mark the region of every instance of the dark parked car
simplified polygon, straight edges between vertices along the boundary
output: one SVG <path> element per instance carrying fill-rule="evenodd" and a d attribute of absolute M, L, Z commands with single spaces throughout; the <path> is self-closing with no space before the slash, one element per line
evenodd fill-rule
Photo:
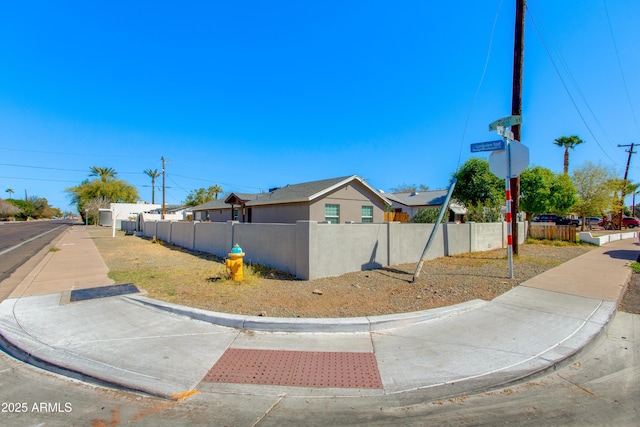
<path fill-rule="evenodd" d="M 552 222 L 558 225 L 578 225 L 576 220 L 572 220 L 576 222 L 573 224 L 570 219 L 563 218 L 557 215 L 549 214 L 541 214 L 536 216 L 531 220 L 534 222 Z"/>

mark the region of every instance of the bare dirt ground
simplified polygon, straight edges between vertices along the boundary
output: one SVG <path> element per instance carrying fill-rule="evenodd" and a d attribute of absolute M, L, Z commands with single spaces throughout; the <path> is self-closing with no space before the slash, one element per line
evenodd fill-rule
<path fill-rule="evenodd" d="M 490 300 L 529 279 L 591 249 L 588 245 L 556 246 L 552 245 L 526 244 L 520 246 L 519 256 L 514 258 L 515 280 L 508 279 L 508 267 L 505 249 L 435 259 L 426 262 L 417 281 L 411 282 L 417 264 L 405 264 L 374 270 L 354 272 L 335 277 L 304 281 L 276 271 L 262 270 L 245 272 L 247 279 L 239 284 L 228 280 L 223 261 L 211 255 L 188 251 L 174 246 L 120 233 L 115 238 L 111 238 L 111 230 L 90 227 L 89 231 L 110 270 L 110 277 L 118 283 L 132 283 L 148 292 L 149 297 L 174 303 L 215 311 L 248 315 L 261 315 L 277 317 L 356 317 L 415 311 L 451 305 L 475 299 Z"/>

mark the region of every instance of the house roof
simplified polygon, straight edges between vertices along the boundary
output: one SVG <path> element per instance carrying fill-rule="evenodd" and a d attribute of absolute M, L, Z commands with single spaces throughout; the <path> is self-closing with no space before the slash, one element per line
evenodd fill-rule
<path fill-rule="evenodd" d="M 357 181 L 373 193 L 377 197 L 386 204 L 392 204 L 389 200 L 356 175 L 341 177 L 288 185 L 266 193 L 261 194 L 254 200 L 247 202 L 245 206 L 255 206 L 271 204 L 293 203 L 300 202 L 309 202 L 328 194 L 336 189 L 353 181 Z"/>
<path fill-rule="evenodd" d="M 425 207 L 430 207 L 434 208 L 442 205 L 445 201 L 448 190 L 442 189 L 444 190 L 433 190 L 420 192 L 406 193 L 399 193 L 385 194 L 387 198 L 395 203 L 404 205 L 408 207 L 416 208 Z M 452 199 L 449 204 L 449 208 L 457 214 L 466 214 L 467 212 L 466 208 L 456 200 Z"/>
<path fill-rule="evenodd" d="M 411 207 L 433 207 L 441 205 L 446 200 L 447 190 L 431 190 L 422 192 L 402 193 L 385 194 L 386 197 L 394 202 Z"/>
<path fill-rule="evenodd" d="M 391 201 L 368 184 L 361 178 L 355 175 L 341 177 L 288 185 L 274 189 L 270 192 L 257 194 L 239 193 L 233 193 L 223 200 L 215 200 L 193 207 L 193 211 L 217 209 L 228 209 L 231 207 L 230 203 L 238 204 L 244 203 L 247 207 L 274 204 L 283 204 L 290 203 L 309 202 L 321 197 L 340 187 L 353 181 L 357 181 L 369 190 L 374 196 L 378 198 L 384 203 L 390 205 Z"/>
<path fill-rule="evenodd" d="M 214 199 L 214 200 L 195 206 L 190 209 L 193 211 L 209 210 L 218 209 L 229 209 L 231 206 L 224 201 L 226 200 L 218 199 Z"/>

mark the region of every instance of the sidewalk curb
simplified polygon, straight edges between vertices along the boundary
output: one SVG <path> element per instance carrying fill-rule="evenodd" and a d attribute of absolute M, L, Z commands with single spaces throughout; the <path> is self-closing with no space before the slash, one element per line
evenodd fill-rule
<path fill-rule="evenodd" d="M 481 300 L 474 300 L 450 306 L 415 312 L 365 317 L 341 318 L 282 318 L 241 315 L 208 311 L 165 302 L 142 296 L 128 295 L 123 297 L 143 305 L 217 325 L 246 330 L 272 332 L 324 332 L 328 333 L 351 332 L 370 332 L 417 324 L 436 319 L 460 314 L 481 307 L 489 302 Z"/>

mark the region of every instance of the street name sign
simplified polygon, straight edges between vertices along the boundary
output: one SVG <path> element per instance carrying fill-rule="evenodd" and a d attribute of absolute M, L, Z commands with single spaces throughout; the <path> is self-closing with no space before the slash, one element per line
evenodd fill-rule
<path fill-rule="evenodd" d="M 497 140 L 471 144 L 471 153 L 488 151 L 505 150 L 505 144 L 504 140 L 500 139 L 501 140 Z"/>
<path fill-rule="evenodd" d="M 489 131 L 493 131 L 497 130 L 498 126 L 507 127 L 520 124 L 522 123 L 522 115 L 511 115 L 513 116 L 508 116 L 497 120 L 489 124 Z"/>

